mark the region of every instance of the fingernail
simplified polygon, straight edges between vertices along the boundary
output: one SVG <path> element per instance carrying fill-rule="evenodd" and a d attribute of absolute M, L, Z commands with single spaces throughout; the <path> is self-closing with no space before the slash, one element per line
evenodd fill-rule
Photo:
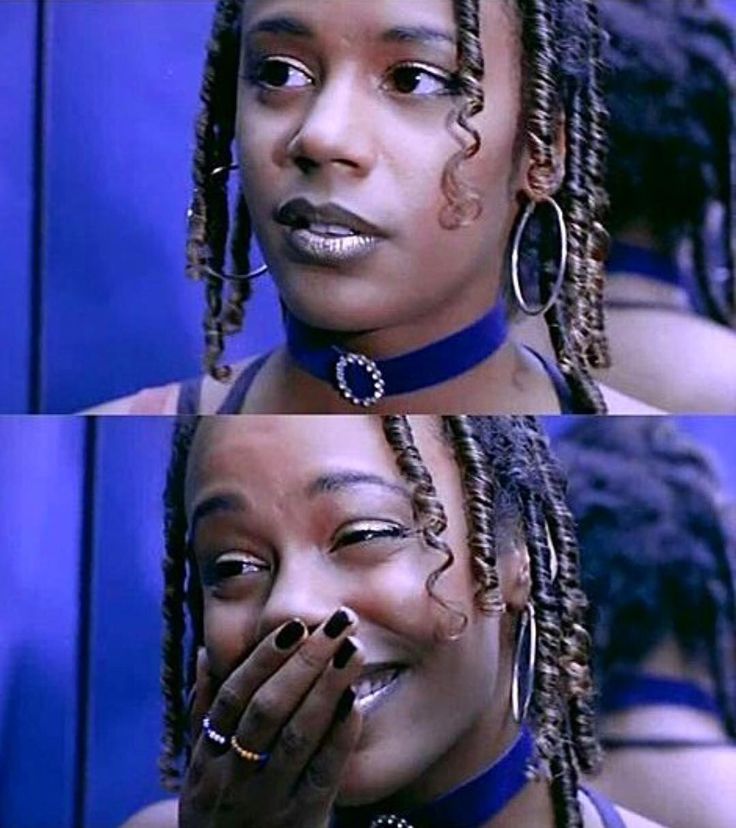
<path fill-rule="evenodd" d="M 325 625 L 324 632 L 327 637 L 334 639 L 338 637 L 354 620 L 352 616 L 344 609 L 338 609 L 330 618 Z"/>
<path fill-rule="evenodd" d="M 303 623 L 298 620 L 292 620 L 285 625 L 278 633 L 275 639 L 275 646 L 281 650 L 287 650 L 293 646 L 304 637 L 306 633 L 306 629 Z"/>
<path fill-rule="evenodd" d="M 349 686 L 341 696 L 337 704 L 336 711 L 336 716 L 338 720 L 343 721 L 347 719 L 353 707 L 355 699 L 355 693 Z"/>
<path fill-rule="evenodd" d="M 344 668 L 351 659 L 357 648 L 355 644 L 349 639 L 345 639 L 341 644 L 333 657 L 333 666 L 338 669 Z"/>

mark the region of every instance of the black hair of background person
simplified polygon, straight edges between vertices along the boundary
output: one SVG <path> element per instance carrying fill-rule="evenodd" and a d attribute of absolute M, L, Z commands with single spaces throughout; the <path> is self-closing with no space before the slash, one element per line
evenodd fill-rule
<path fill-rule="evenodd" d="M 708 456 L 672 422 L 661 418 L 615 418 L 603 424 L 589 419 L 567 430 L 554 446 L 568 476 L 567 498 L 576 521 L 580 548 L 583 586 L 589 598 L 595 669 L 601 687 L 615 670 L 636 668 L 660 644 L 673 637 L 687 659 L 705 667 L 713 678 L 717 697 L 729 735 L 736 737 L 736 549 L 720 481 Z"/>
<path fill-rule="evenodd" d="M 538 654 L 530 715 L 539 761 L 551 771 L 556 824 L 561 828 L 579 828 L 582 824 L 577 795 L 578 769 L 587 773 L 599 766 L 600 752 L 593 730 L 592 687 L 588 663 L 588 638 L 582 627 L 587 601 L 579 585 L 578 551 L 558 467 L 550 453 L 548 441 L 535 417 L 442 417 L 442 434 L 453 450 L 462 477 L 469 528 L 469 541 L 480 605 L 491 611 L 503 607 L 496 563 L 497 546 L 517 536 L 523 538 L 529 551 L 532 575 L 531 598 L 535 605 L 538 627 Z M 164 623 L 162 681 L 165 709 L 160 769 L 162 782 L 170 791 L 179 789 L 182 757 L 186 756 L 188 729 L 185 696 L 194 683 L 197 647 L 203 643 L 202 593 L 197 567 L 187 543 L 187 519 L 185 509 L 185 478 L 190 451 L 200 418 L 179 419 L 174 435 L 165 496 Z M 384 416 L 381 420 L 386 441 L 395 454 L 399 470 L 413 488 L 416 517 L 428 545 L 447 557 L 436 571 L 436 578 L 451 564 L 454 555 L 441 538 L 447 520 L 428 471 L 414 443 L 411 427 L 406 417 Z M 551 579 L 547 526 L 558 557 L 558 573 Z M 427 583 L 430 591 L 436 579 L 433 575 Z"/>
<path fill-rule="evenodd" d="M 672 255 L 684 240 L 691 243 L 698 299 L 707 313 L 716 321 L 733 324 L 736 269 L 736 36 L 729 20 L 708 0 L 599 0 L 601 21 L 610 38 L 603 51 L 608 68 L 605 84 L 606 100 L 610 113 L 607 187 L 610 199 L 609 227 L 613 236 L 640 224 L 651 230 L 659 246 Z M 707 225 L 709 207 L 716 201 L 725 208 L 717 246 L 726 256 L 727 284 L 714 284 L 713 275 L 717 270 L 707 249 L 712 245 Z"/>
<path fill-rule="evenodd" d="M 607 366 L 608 355 L 603 326 L 602 295 L 606 235 L 600 222 L 604 211 L 605 110 L 600 89 L 598 53 L 600 37 L 595 0 L 513 0 L 519 17 L 524 58 L 524 99 L 526 144 L 539 171 L 534 187 L 541 193 L 553 191 L 555 149 L 562 110 L 566 133 L 566 176 L 558 197 L 568 223 L 570 252 L 567 277 L 559 300 L 547 316 L 555 354 L 581 413 L 602 411 L 603 402 L 588 369 Z M 232 282 L 225 296 L 222 279 L 207 272 L 207 267 L 221 274 L 226 266 L 228 242 L 236 274 L 250 272 L 251 221 L 243 198 L 239 195 L 232 228 L 228 199 L 228 170 L 233 161 L 241 19 L 244 0 L 218 0 L 201 90 L 202 109 L 196 125 L 196 145 L 193 168 L 194 194 L 191 207 L 187 255 L 189 276 L 205 280 L 205 369 L 212 377 L 227 379 L 230 367 L 219 365 L 227 337 L 242 331 L 245 303 L 251 295 L 249 281 Z M 480 137 L 471 120 L 482 106 L 483 55 L 480 46 L 478 0 L 453 0 L 457 25 L 460 62 L 458 78 L 463 99 L 456 120 L 467 140 L 464 148 L 448 162 L 442 186 L 450 207 L 460 216 L 473 214 L 473 192 L 456 178 L 460 166 L 479 151 Z M 541 253 L 531 252 L 531 267 L 553 281 L 555 273 Z"/>

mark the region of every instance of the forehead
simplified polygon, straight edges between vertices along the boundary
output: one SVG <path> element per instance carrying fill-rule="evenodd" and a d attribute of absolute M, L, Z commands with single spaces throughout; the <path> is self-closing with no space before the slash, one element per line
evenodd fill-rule
<path fill-rule="evenodd" d="M 420 33 L 444 36 L 435 38 L 435 45 L 449 47 L 444 38 L 454 44 L 456 37 L 456 21 L 453 0 L 244 0 L 243 27 L 246 33 L 267 21 L 302 21 L 314 36 L 324 39 L 336 34 L 344 43 L 355 42 L 363 44 L 372 40 L 383 40 L 388 32 Z M 481 25 L 481 37 L 484 47 L 493 48 L 516 40 L 512 0 L 478 0 Z"/>
<path fill-rule="evenodd" d="M 203 420 L 194 439 L 187 470 L 187 502 L 191 504 L 194 493 L 202 488 L 228 482 L 291 489 L 301 488 L 326 470 L 344 469 L 376 474 L 399 483 L 401 478 L 393 451 L 385 439 L 380 418 L 366 415 L 342 416 L 266 416 L 250 415 L 246 417 L 216 417 Z M 436 472 L 442 473 L 441 466 L 448 461 L 447 452 L 438 436 L 438 424 L 430 417 L 415 417 L 410 421 L 424 462 Z"/>

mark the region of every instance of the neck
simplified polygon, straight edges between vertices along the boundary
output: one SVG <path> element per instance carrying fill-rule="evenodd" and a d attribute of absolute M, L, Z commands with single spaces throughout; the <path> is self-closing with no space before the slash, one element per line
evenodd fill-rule
<path fill-rule="evenodd" d="M 344 334 L 312 327 L 285 311 L 288 350 L 292 359 L 304 371 L 332 386 L 337 394 L 357 407 L 372 408 L 383 398 L 408 394 L 445 383 L 466 373 L 490 358 L 502 348 L 507 338 L 506 306 L 500 301 L 482 316 L 464 328 L 452 332 L 441 339 L 414 350 L 378 359 L 365 352 L 353 350 L 349 347 L 350 338 Z"/>
<path fill-rule="evenodd" d="M 371 826 L 382 814 L 386 825 L 407 824 L 414 828 L 489 828 L 502 825 L 501 816 L 526 793 L 529 786 L 527 775 L 533 756 L 533 738 L 530 730 L 524 725 L 505 746 L 500 755 L 492 763 L 437 797 L 410 804 L 396 796 L 388 800 L 363 807 L 337 809 L 335 823 L 338 828 L 345 826 Z M 544 795 L 544 786 L 537 786 L 538 791 Z M 389 815 L 394 815 L 394 823 L 389 820 Z M 405 823 L 398 822 L 400 817 Z"/>

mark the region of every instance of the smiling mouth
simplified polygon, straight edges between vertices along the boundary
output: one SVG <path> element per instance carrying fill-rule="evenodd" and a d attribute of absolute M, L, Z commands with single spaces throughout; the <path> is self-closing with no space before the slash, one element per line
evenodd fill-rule
<path fill-rule="evenodd" d="M 356 707 L 364 713 L 374 710 L 396 691 L 399 685 L 401 676 L 406 669 L 398 666 L 392 666 L 384 669 L 380 669 L 372 672 L 353 684 L 353 688 L 356 694 Z"/>

